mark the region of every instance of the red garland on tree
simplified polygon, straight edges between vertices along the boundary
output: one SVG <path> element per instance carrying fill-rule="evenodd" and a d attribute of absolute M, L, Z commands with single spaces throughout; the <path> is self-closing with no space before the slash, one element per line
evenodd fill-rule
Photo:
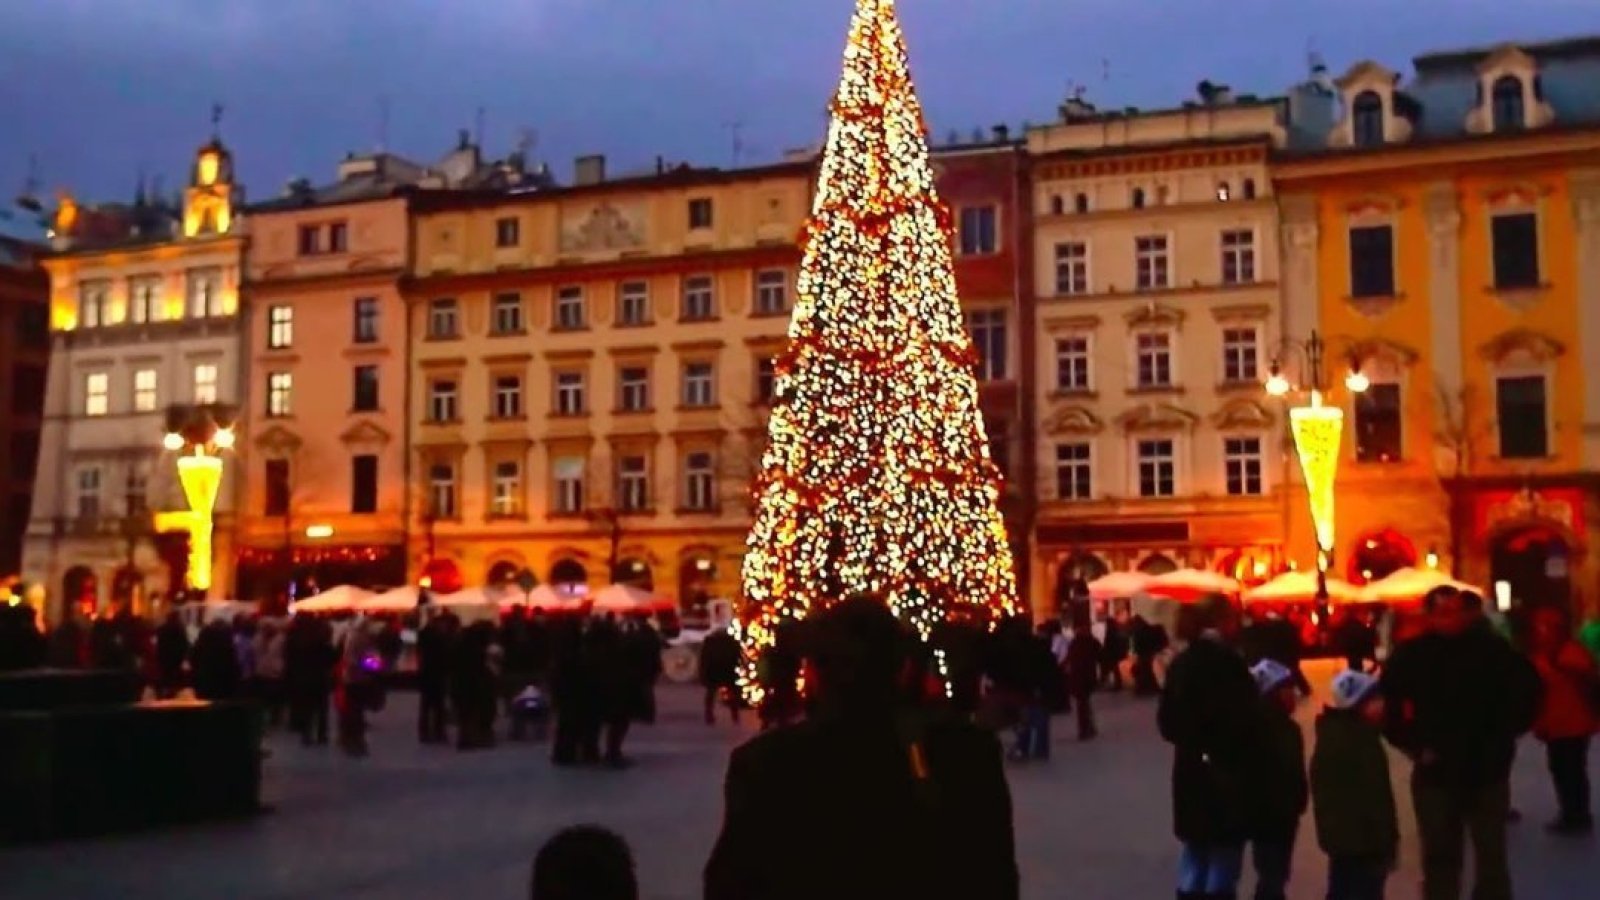
<path fill-rule="evenodd" d="M 1013 560 L 999 508 L 1000 474 L 990 458 L 978 401 L 974 351 L 963 324 L 953 271 L 949 212 L 936 194 L 921 110 L 908 72 L 905 45 L 892 0 L 858 0 L 810 221 L 804 232 L 804 253 L 787 350 L 777 365 L 777 388 L 744 565 L 740 633 L 746 652 L 743 680 L 751 697 L 759 697 L 754 662 L 774 644 L 776 629 L 857 591 L 884 596 L 893 611 L 925 637 L 944 620 L 988 622 L 1018 611 Z"/>

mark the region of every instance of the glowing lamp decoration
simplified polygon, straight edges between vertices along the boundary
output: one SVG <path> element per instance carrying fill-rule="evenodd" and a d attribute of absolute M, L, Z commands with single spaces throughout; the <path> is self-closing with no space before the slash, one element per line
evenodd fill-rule
<path fill-rule="evenodd" d="M 1265 389 L 1270 396 L 1281 397 L 1285 396 L 1291 391 L 1292 387 L 1289 381 L 1280 370 L 1274 367 L 1265 383 Z"/>
<path fill-rule="evenodd" d="M 1344 418 L 1342 409 L 1323 405 L 1319 394 L 1313 392 L 1311 405 L 1293 408 L 1289 412 L 1291 431 L 1306 483 L 1311 514 L 1319 549 L 1323 555 L 1331 554 L 1335 540 L 1335 483 Z"/>
<path fill-rule="evenodd" d="M 187 581 L 191 587 L 202 592 L 208 590 L 211 586 L 213 514 L 223 472 L 223 461 L 218 457 L 206 455 L 203 448 L 197 448 L 195 455 L 180 457 L 177 461 L 178 476 L 192 514 Z"/>
<path fill-rule="evenodd" d="M 174 432 L 170 432 L 163 436 L 162 445 L 166 450 L 173 452 L 181 451 L 185 445 L 185 439 L 181 434 Z"/>

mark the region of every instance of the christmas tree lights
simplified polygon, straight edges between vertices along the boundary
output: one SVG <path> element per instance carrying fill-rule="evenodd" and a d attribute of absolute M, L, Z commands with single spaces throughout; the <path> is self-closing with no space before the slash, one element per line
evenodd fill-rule
<path fill-rule="evenodd" d="M 998 504 L 1000 476 L 990 457 L 978 402 L 974 350 L 964 329 L 952 266 L 950 218 L 935 189 L 921 110 L 908 71 L 905 45 L 892 0 L 858 0 L 809 223 L 786 353 L 779 359 L 769 438 L 755 487 L 756 508 L 744 563 L 739 630 L 746 652 L 743 680 L 748 694 L 759 700 L 754 663 L 774 643 L 776 627 L 859 591 L 878 594 L 926 639 L 935 624 L 951 618 L 983 623 L 1017 610 L 1014 566 Z"/>

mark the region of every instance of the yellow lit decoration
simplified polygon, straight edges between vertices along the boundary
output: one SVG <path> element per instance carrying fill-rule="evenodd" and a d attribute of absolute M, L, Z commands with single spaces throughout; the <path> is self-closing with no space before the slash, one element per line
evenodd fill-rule
<path fill-rule="evenodd" d="M 1320 395 L 1313 394 L 1311 405 L 1291 409 L 1289 413 L 1292 434 L 1306 482 L 1310 509 L 1319 547 L 1323 554 L 1332 553 L 1335 537 L 1335 485 L 1343 423 L 1343 411 L 1339 408 L 1322 405 Z"/>
<path fill-rule="evenodd" d="M 190 551 L 187 581 L 191 587 L 203 592 L 209 589 L 211 582 L 213 513 L 222 475 L 223 465 L 221 458 L 205 455 L 203 449 L 197 448 L 195 455 L 180 457 L 177 461 L 179 479 L 193 515 L 190 532 Z"/>
<path fill-rule="evenodd" d="M 953 273 L 949 211 L 936 195 L 921 109 L 908 72 L 906 51 L 893 0 L 858 0 L 809 223 L 787 349 L 779 360 L 769 439 L 755 487 L 756 508 L 743 565 L 738 631 L 746 651 L 741 681 L 752 700 L 762 696 L 755 679 L 757 658 L 775 644 L 777 628 L 856 592 L 877 593 L 926 639 L 935 625 L 950 618 L 987 623 L 1018 609 L 1013 561 L 998 504 L 1001 477 L 990 456 L 978 403 L 974 350 L 964 327 Z"/>

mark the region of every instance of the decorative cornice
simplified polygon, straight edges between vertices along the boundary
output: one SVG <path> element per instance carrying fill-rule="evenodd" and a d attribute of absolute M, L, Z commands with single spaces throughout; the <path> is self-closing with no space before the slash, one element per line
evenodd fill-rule
<path fill-rule="evenodd" d="M 661 349 L 660 345 L 654 344 L 642 344 L 640 345 L 633 345 L 619 346 L 607 348 L 607 353 L 614 357 L 655 355 L 660 353 Z"/>
<path fill-rule="evenodd" d="M 717 339 L 704 339 L 700 340 L 677 342 L 671 344 L 671 349 L 675 352 L 701 352 L 721 350 L 726 344 L 725 340 Z"/>
<path fill-rule="evenodd" d="M 525 365 L 533 361 L 533 353 L 522 353 L 489 355 L 482 358 L 482 362 L 487 366 L 502 366 Z"/>
<path fill-rule="evenodd" d="M 468 360 L 464 357 L 449 357 L 447 358 L 428 358 L 422 359 L 417 362 L 418 367 L 425 370 L 444 369 L 458 369 L 465 368 Z"/>
<path fill-rule="evenodd" d="M 361 420 L 345 430 L 340 436 L 340 440 L 347 445 L 387 445 L 391 439 L 390 433 L 369 420 Z"/>
<path fill-rule="evenodd" d="M 1126 432 L 1165 431 L 1189 430 L 1200 421 L 1200 417 L 1191 412 L 1169 404 L 1144 404 L 1133 408 L 1118 416 L 1117 422 Z"/>
<path fill-rule="evenodd" d="M 1068 406 L 1060 409 L 1044 423 L 1043 430 L 1050 434 L 1068 434 L 1091 435 L 1101 433 L 1105 427 L 1104 422 L 1090 409 L 1080 406 Z"/>
<path fill-rule="evenodd" d="M 1349 355 L 1359 362 L 1376 359 L 1399 364 L 1409 367 L 1415 364 L 1420 358 L 1420 353 L 1415 349 L 1403 343 L 1386 338 L 1376 337 L 1355 341 L 1350 344 L 1348 350 Z"/>
<path fill-rule="evenodd" d="M 1103 323 L 1099 315 L 1087 314 L 1048 318 L 1043 321 L 1047 331 L 1089 331 L 1097 329 Z"/>
<path fill-rule="evenodd" d="M 1130 327 L 1157 325 L 1181 328 L 1187 313 L 1181 310 L 1152 301 L 1125 314 L 1124 319 Z"/>
<path fill-rule="evenodd" d="M 254 444 L 264 452 L 270 455 L 284 455 L 298 450 L 303 444 L 303 440 L 296 435 L 280 425 L 271 425 L 255 438 Z"/>
<path fill-rule="evenodd" d="M 1528 329 L 1515 329 L 1502 333 L 1479 347 L 1479 354 L 1486 360 L 1499 364 L 1519 354 L 1538 362 L 1547 362 L 1565 354 L 1566 348 L 1563 343 L 1545 334 Z"/>
<path fill-rule="evenodd" d="M 1272 309 L 1271 304 L 1234 304 L 1211 308 L 1211 312 L 1215 320 L 1219 322 L 1264 322 L 1270 318 Z"/>
<path fill-rule="evenodd" d="M 1264 429 L 1272 426 L 1275 420 L 1272 414 L 1255 398 L 1235 398 L 1225 403 L 1212 417 L 1213 424 L 1219 429 Z"/>
<path fill-rule="evenodd" d="M 548 350 L 544 355 L 546 360 L 553 363 L 585 361 L 595 356 L 595 350 L 591 348 L 576 349 Z"/>

